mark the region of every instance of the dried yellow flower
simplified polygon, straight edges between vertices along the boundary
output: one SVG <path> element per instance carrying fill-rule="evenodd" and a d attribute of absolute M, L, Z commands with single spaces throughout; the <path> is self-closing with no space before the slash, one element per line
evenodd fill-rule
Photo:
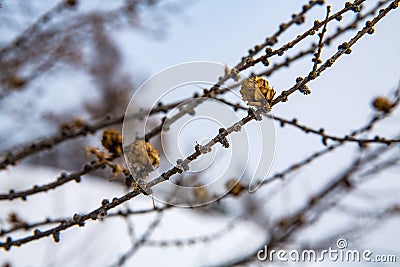
<path fill-rule="evenodd" d="M 210 194 L 209 193 L 206 188 L 202 185 L 195 185 L 195 186 L 192 191 L 193 195 L 195 201 L 200 204 L 208 202 L 211 198 Z"/>
<path fill-rule="evenodd" d="M 123 173 L 124 171 L 122 167 L 118 164 L 112 164 L 110 163 L 108 164 L 111 169 L 112 169 L 113 177 L 109 178 L 110 183 L 111 182 L 115 180 L 118 176 L 119 175 Z"/>
<path fill-rule="evenodd" d="M 110 156 L 105 153 L 107 152 L 101 151 L 95 147 L 88 147 L 86 148 L 87 154 L 88 156 L 92 154 L 96 157 L 98 162 L 107 162 L 110 158 Z"/>
<path fill-rule="evenodd" d="M 159 153 L 150 143 L 143 140 L 137 140 L 130 144 L 125 150 L 125 154 L 128 164 L 130 170 L 135 181 L 135 191 L 139 187 L 147 193 L 145 194 L 151 194 L 151 189 L 147 187 L 146 181 L 150 172 L 154 171 L 154 169 L 158 167 L 160 162 Z"/>
<path fill-rule="evenodd" d="M 146 142 L 146 150 L 150 161 L 153 167 L 156 168 L 159 166 L 160 162 L 159 155 L 159 151 L 154 148 L 151 144 L 152 143 Z"/>
<path fill-rule="evenodd" d="M 101 142 L 104 147 L 105 148 L 111 153 L 115 155 L 121 155 L 122 151 L 122 136 L 118 130 L 112 129 L 106 129 L 103 133 L 103 134 Z"/>
<path fill-rule="evenodd" d="M 276 93 L 276 91 L 271 88 L 268 81 L 259 76 L 255 76 L 243 81 L 240 91 L 242 97 L 250 106 L 263 107 L 270 109 L 270 105 Z"/>
<path fill-rule="evenodd" d="M 234 196 L 238 196 L 242 193 L 245 188 L 240 182 L 240 181 L 235 179 L 231 179 L 226 182 L 225 187 L 228 191 L 228 193 Z"/>
<path fill-rule="evenodd" d="M 143 140 L 137 140 L 129 145 L 126 154 L 127 159 L 133 169 L 139 172 L 147 172 L 153 171 L 157 167 L 158 167 L 160 162 L 159 157 L 159 153 L 150 143 Z"/>
<path fill-rule="evenodd" d="M 86 125 L 85 121 L 83 119 L 79 118 L 75 118 L 71 123 L 66 123 L 61 125 L 60 128 L 63 132 L 70 132 L 80 128 Z"/>
<path fill-rule="evenodd" d="M 373 101 L 373 103 L 372 104 L 377 111 L 381 111 L 387 113 L 389 113 L 390 112 L 392 108 L 392 104 L 390 100 L 384 97 L 376 97 Z"/>

